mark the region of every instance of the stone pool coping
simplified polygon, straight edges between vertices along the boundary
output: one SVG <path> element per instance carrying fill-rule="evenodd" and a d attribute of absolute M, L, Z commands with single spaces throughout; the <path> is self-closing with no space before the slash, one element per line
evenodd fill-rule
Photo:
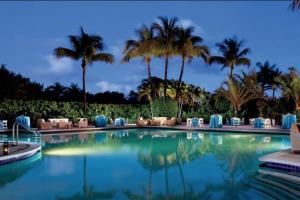
<path fill-rule="evenodd" d="M 134 124 L 128 124 L 130 125 L 120 126 L 114 126 L 110 125 L 106 127 L 97 127 L 79 128 L 61 129 L 41 130 L 37 130 L 42 134 L 51 134 L 64 133 L 85 132 L 92 132 L 109 130 L 130 129 L 141 129 L 145 128 L 156 129 L 175 130 L 190 131 L 199 131 L 220 132 L 245 133 L 267 134 L 274 134 L 289 135 L 291 130 L 287 129 L 281 129 L 280 126 L 276 126 L 271 128 L 254 128 L 248 125 L 244 126 L 223 126 L 223 128 L 209 128 L 208 124 L 201 127 L 188 127 L 184 125 L 168 126 L 138 126 Z M 7 130 L 6 133 L 11 133 L 11 130 Z"/>
<path fill-rule="evenodd" d="M 41 151 L 41 146 L 40 144 L 25 142 L 19 142 L 19 145 L 22 145 L 27 147 L 24 149 L 19 150 L 14 152 L 7 155 L 0 155 L 0 166 L 3 165 L 15 162 L 26 159 L 27 158 L 34 156 L 36 154 Z M 9 147 L 12 148 L 14 147 Z M 1 146 L 2 148 L 2 145 Z"/>

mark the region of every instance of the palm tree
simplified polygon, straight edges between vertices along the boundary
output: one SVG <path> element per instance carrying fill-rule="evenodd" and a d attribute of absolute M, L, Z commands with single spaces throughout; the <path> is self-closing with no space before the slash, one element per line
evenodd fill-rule
<path fill-rule="evenodd" d="M 242 76 L 237 76 L 233 78 L 229 78 L 229 80 L 224 82 L 224 86 L 220 89 L 220 94 L 225 97 L 228 101 L 230 101 L 233 106 L 234 110 L 235 116 L 237 116 L 237 113 L 241 110 L 241 106 L 251 100 L 262 98 L 260 88 L 254 79 L 252 74 L 248 75 L 247 76 L 244 72 L 243 74 L 243 78 Z"/>
<path fill-rule="evenodd" d="M 259 82 L 262 88 L 263 92 L 264 92 L 268 90 L 272 90 L 272 94 L 273 100 L 274 101 L 275 96 L 275 92 L 279 86 L 281 84 L 277 81 L 280 76 L 281 76 L 282 72 L 279 70 L 275 64 L 272 65 L 267 61 L 263 63 L 260 62 L 256 63 L 256 65 L 259 69 L 257 76 Z"/>
<path fill-rule="evenodd" d="M 63 100 L 63 99 L 65 92 L 66 94 L 67 88 L 59 83 L 60 82 L 56 82 L 52 85 L 47 87 L 45 91 L 48 97 L 49 98 L 54 100 L 58 102 Z"/>
<path fill-rule="evenodd" d="M 170 19 L 166 17 L 159 17 L 157 18 L 161 21 L 152 24 L 152 29 L 157 31 L 158 33 L 157 39 L 159 44 L 159 48 L 161 49 L 161 54 L 159 54 L 165 58 L 165 62 L 164 83 L 164 95 L 166 101 L 167 85 L 168 66 L 169 58 L 170 56 L 174 55 L 174 43 L 179 29 L 176 24 L 178 20 L 176 19 L 178 18 L 172 18 Z"/>
<path fill-rule="evenodd" d="M 124 53 L 124 57 L 122 58 L 122 62 L 124 63 L 128 62 L 132 59 L 138 57 L 142 57 L 144 61 L 147 65 L 147 68 L 148 80 L 151 80 L 151 72 L 150 65 L 151 59 L 152 57 L 157 55 L 158 54 L 158 50 L 157 43 L 158 43 L 155 38 L 153 29 L 149 28 L 144 25 L 141 28 L 135 32 L 138 36 L 138 40 L 127 40 L 125 46 Z"/>
<path fill-rule="evenodd" d="M 263 63 L 260 62 L 256 63 L 256 65 L 259 69 L 258 74 L 257 72 L 257 77 L 260 84 L 262 88 L 263 92 L 264 92 L 271 89 L 270 82 L 270 71 L 271 71 L 275 68 L 275 64 L 271 65 L 268 61 L 266 61 Z"/>
<path fill-rule="evenodd" d="M 147 79 L 143 80 L 142 84 L 138 87 L 138 99 L 139 101 L 144 98 L 145 98 L 149 101 L 151 116 L 153 119 L 153 112 L 152 108 L 153 96 L 154 92 L 153 90 L 154 86 L 153 88 L 151 82 L 149 79 L 145 80 Z"/>
<path fill-rule="evenodd" d="M 232 38 L 226 39 L 220 43 L 215 44 L 219 48 L 219 52 L 223 55 L 221 56 L 213 56 L 211 57 L 209 62 L 210 64 L 215 63 L 223 65 L 221 69 L 223 70 L 225 68 L 230 68 L 230 78 L 233 78 L 233 71 L 235 67 L 235 66 L 244 65 L 250 66 L 250 62 L 249 58 L 245 57 L 249 52 L 251 50 L 248 48 L 241 49 L 244 44 L 243 40 L 239 41 L 234 37 Z"/>
<path fill-rule="evenodd" d="M 270 72 L 271 76 L 270 84 L 272 89 L 272 99 L 274 103 L 275 99 L 275 92 L 278 88 L 280 85 L 280 81 L 279 83 L 278 78 L 280 78 L 282 74 L 282 72 L 277 68 L 275 69 Z"/>
<path fill-rule="evenodd" d="M 84 113 L 86 113 L 86 106 L 87 102 L 86 97 L 86 74 L 87 66 L 92 63 L 97 61 L 101 61 L 107 63 L 113 63 L 114 59 L 114 55 L 107 53 L 103 53 L 103 40 L 100 36 L 96 35 L 90 35 L 86 34 L 81 26 L 81 31 L 80 35 L 72 35 L 68 36 L 70 42 L 73 47 L 70 49 L 62 47 L 59 47 L 54 50 L 54 54 L 57 58 L 68 57 L 72 59 L 77 60 L 81 59 L 82 75 L 83 98 L 83 103 Z"/>
<path fill-rule="evenodd" d="M 205 62 L 207 62 L 209 58 L 209 51 L 207 46 L 203 45 L 201 45 L 201 43 L 203 39 L 201 37 L 193 35 L 194 27 L 191 27 L 187 28 L 183 28 L 179 29 L 177 39 L 175 43 L 176 53 L 178 53 L 181 57 L 182 62 L 181 65 L 180 75 L 178 80 L 178 84 L 176 88 L 176 100 L 178 96 L 179 87 L 180 88 L 182 84 L 182 80 L 185 64 L 186 61 L 191 62 L 191 61 L 195 56 L 200 57 L 202 57 Z"/>
<path fill-rule="evenodd" d="M 276 79 L 280 82 L 282 91 L 284 96 L 288 97 L 286 98 L 290 98 L 294 101 L 296 110 L 300 108 L 300 77 L 297 71 L 294 67 L 290 68 L 289 69 L 289 73 L 287 74 L 282 75 L 281 78 Z"/>

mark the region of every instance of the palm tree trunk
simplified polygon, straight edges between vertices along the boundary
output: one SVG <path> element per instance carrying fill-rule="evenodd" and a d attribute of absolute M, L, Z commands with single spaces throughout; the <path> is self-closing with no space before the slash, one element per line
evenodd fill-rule
<path fill-rule="evenodd" d="M 83 158 L 83 180 L 84 184 L 83 182 L 83 188 L 84 196 L 88 195 L 87 194 L 87 186 L 86 171 L 86 155 L 84 155 Z"/>
<path fill-rule="evenodd" d="M 82 69 L 83 71 L 82 78 L 83 94 L 83 104 L 84 116 L 86 113 L 86 106 L 87 102 L 86 95 L 86 84 L 85 86 L 86 78 L 86 62 L 84 59 L 82 62 Z"/>
<path fill-rule="evenodd" d="M 232 80 L 233 76 L 233 67 L 230 67 L 230 77 Z"/>
<path fill-rule="evenodd" d="M 169 197 L 169 190 L 168 175 L 168 171 L 167 160 L 166 155 L 164 155 L 164 159 L 165 169 L 165 177 L 166 191 L 166 199 L 170 198 Z"/>
<path fill-rule="evenodd" d="M 183 75 L 185 64 L 185 59 L 186 58 L 182 57 L 181 69 L 179 78 L 178 83 L 176 90 L 176 96 L 175 98 L 177 101 L 179 89 L 180 88 L 182 83 L 181 83 Z"/>
<path fill-rule="evenodd" d="M 148 80 L 151 81 L 151 76 L 152 78 L 151 74 L 150 61 L 150 59 L 147 59 L 146 64 L 147 62 L 147 68 Z"/>
<path fill-rule="evenodd" d="M 165 100 L 166 102 L 167 94 L 166 96 L 167 90 L 167 82 L 168 68 L 168 64 L 169 58 L 168 53 L 165 57 L 165 66 L 164 81 L 164 94 Z"/>
<path fill-rule="evenodd" d="M 272 91 L 272 100 L 274 104 L 275 96 L 275 88 L 273 88 Z"/>
<path fill-rule="evenodd" d="M 152 139 L 150 145 L 149 151 L 150 150 L 151 161 L 150 170 L 149 177 L 148 186 L 148 190 L 147 192 L 148 198 L 145 199 L 150 199 L 148 200 L 152 199 L 152 182 L 153 168 L 153 164 L 152 149 Z"/>
<path fill-rule="evenodd" d="M 151 117 L 153 120 L 153 112 L 152 101 L 149 101 L 150 107 Z"/>
<path fill-rule="evenodd" d="M 184 176 L 182 168 L 182 163 L 180 158 L 179 157 L 178 152 L 176 149 L 176 154 L 177 162 L 178 166 L 181 179 L 183 186 L 184 199 L 185 199 L 186 189 L 186 185 Z"/>

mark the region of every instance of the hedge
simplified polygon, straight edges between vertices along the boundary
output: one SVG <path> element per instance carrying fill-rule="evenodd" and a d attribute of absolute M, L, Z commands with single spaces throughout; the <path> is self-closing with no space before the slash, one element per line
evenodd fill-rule
<path fill-rule="evenodd" d="M 16 116 L 23 115 L 29 116 L 31 119 L 31 123 L 35 124 L 36 120 L 40 118 L 65 117 L 70 119 L 74 121 L 76 119 L 84 116 L 82 108 L 82 103 L 78 102 L 60 102 L 41 100 L 32 100 L 28 101 L 20 100 L 13 100 L 7 99 L 0 102 L 0 119 L 8 119 L 10 126 L 14 121 Z M 109 118 L 113 118 L 122 117 L 126 119 L 131 123 L 136 121 L 136 119 L 140 117 L 147 118 L 151 117 L 149 106 L 140 104 L 133 105 L 129 104 L 89 104 L 87 110 L 86 116 L 90 122 L 93 122 L 96 115 L 103 114 Z"/>

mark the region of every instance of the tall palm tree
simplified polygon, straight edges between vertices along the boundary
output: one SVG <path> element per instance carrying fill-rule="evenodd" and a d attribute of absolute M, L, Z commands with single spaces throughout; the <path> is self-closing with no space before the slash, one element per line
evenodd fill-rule
<path fill-rule="evenodd" d="M 185 64 L 186 61 L 191 62 L 193 58 L 193 57 L 197 56 L 198 57 L 202 57 L 205 62 L 207 62 L 209 58 L 209 51 L 207 46 L 201 44 L 202 40 L 203 40 L 201 37 L 193 35 L 194 27 L 191 27 L 187 28 L 183 28 L 179 29 L 178 34 L 177 41 L 176 39 L 175 45 L 176 53 L 181 56 L 181 66 L 180 75 L 178 80 L 178 84 L 176 90 L 176 100 L 178 96 L 179 87 L 180 88 L 182 84 L 182 80 Z"/>
<path fill-rule="evenodd" d="M 169 57 L 173 55 L 174 55 L 174 43 L 176 39 L 176 35 L 178 34 L 179 29 L 177 25 L 176 24 L 178 20 L 176 19 L 178 18 L 172 18 L 170 19 L 166 17 L 158 17 L 159 20 L 160 21 L 152 24 L 152 29 L 157 31 L 158 33 L 157 39 L 159 44 L 159 48 L 162 50 L 161 55 L 165 58 L 165 62 L 164 83 L 164 95 L 166 100 L 167 92 L 167 81 L 168 69 Z"/>
<path fill-rule="evenodd" d="M 83 98 L 83 103 L 84 113 L 86 113 L 86 106 L 87 102 L 86 97 L 86 74 L 87 66 L 92 63 L 97 61 L 101 61 L 107 63 L 113 63 L 114 59 L 114 55 L 107 53 L 103 53 L 103 40 L 100 36 L 96 35 L 90 35 L 84 32 L 82 26 L 80 30 L 80 35 L 72 35 L 68 36 L 71 45 L 71 49 L 63 47 L 59 47 L 54 50 L 54 54 L 57 58 L 68 57 L 75 60 L 81 60 L 82 76 Z"/>
<path fill-rule="evenodd" d="M 138 40 L 127 40 L 125 46 L 124 52 L 124 56 L 122 60 L 123 63 L 128 62 L 132 59 L 138 57 L 142 57 L 144 61 L 147 65 L 147 68 L 148 80 L 151 80 L 151 72 L 150 65 L 151 59 L 152 57 L 157 55 L 158 53 L 158 43 L 155 38 L 154 36 L 154 32 L 152 28 L 148 28 L 147 26 L 143 25 L 140 29 L 136 31 L 137 37 L 138 35 Z"/>
<path fill-rule="evenodd" d="M 289 73 L 287 74 L 282 75 L 280 79 L 279 77 L 278 80 L 281 84 L 281 88 L 284 96 L 288 97 L 286 98 L 290 98 L 294 101 L 295 105 L 295 110 L 300 109 L 300 77 L 297 71 L 294 67 L 290 68 L 289 69 Z"/>
<path fill-rule="evenodd" d="M 243 78 L 242 76 L 238 76 L 231 78 L 229 78 L 229 80 L 224 82 L 224 86 L 221 88 L 220 93 L 223 96 L 229 101 L 230 101 L 234 109 L 235 116 L 237 116 L 238 112 L 241 110 L 241 106 L 251 100 L 262 98 L 261 95 L 260 88 L 256 82 L 251 74 L 247 75 L 243 73 Z"/>
<path fill-rule="evenodd" d="M 220 43 L 217 43 L 216 46 L 218 47 L 219 51 L 222 55 L 223 56 L 213 56 L 211 57 L 209 62 L 210 64 L 215 63 L 223 65 L 221 69 L 228 68 L 230 69 L 230 78 L 233 78 L 233 71 L 236 66 L 243 65 L 250 66 L 250 62 L 249 58 L 245 57 L 249 52 L 251 50 L 248 48 L 241 49 L 244 44 L 244 40 L 238 41 L 236 37 L 226 39 Z"/>

